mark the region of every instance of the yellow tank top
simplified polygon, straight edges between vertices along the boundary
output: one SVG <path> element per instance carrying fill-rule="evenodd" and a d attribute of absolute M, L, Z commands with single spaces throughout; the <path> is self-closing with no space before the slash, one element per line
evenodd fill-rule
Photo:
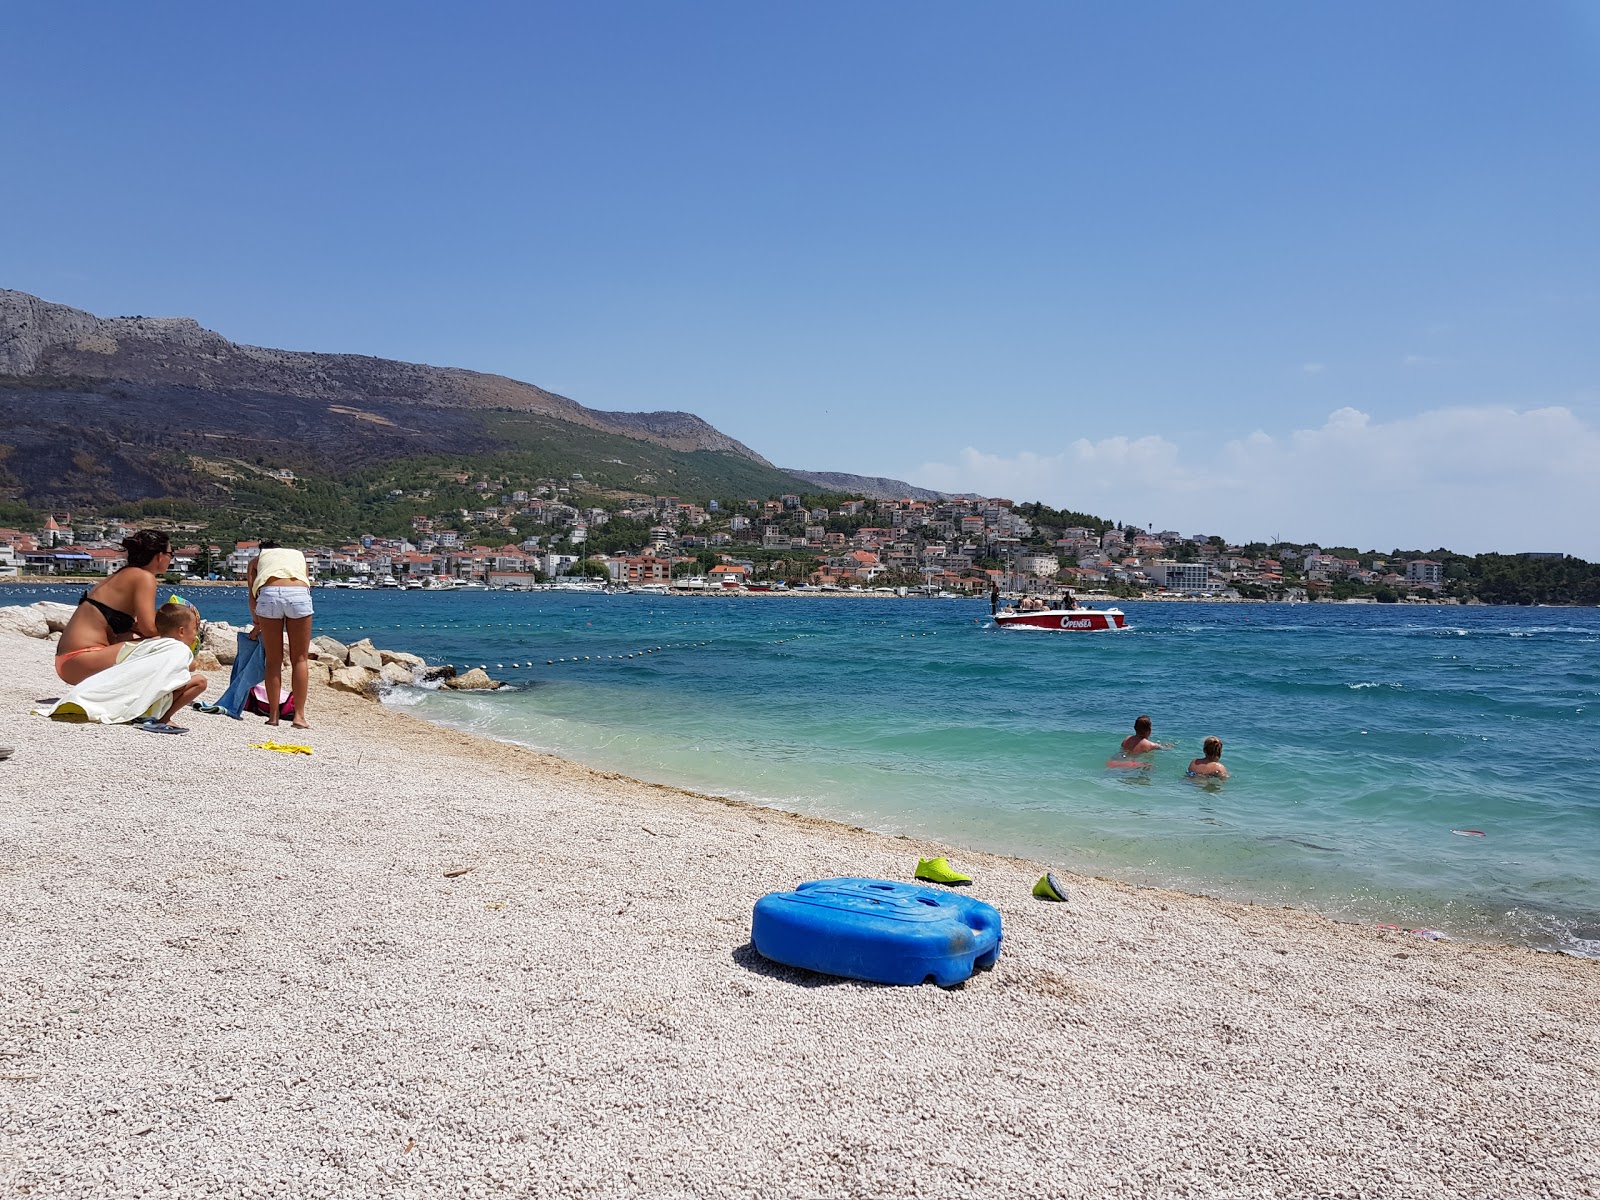
<path fill-rule="evenodd" d="M 309 572 L 304 554 L 299 550 L 284 548 L 272 548 L 260 552 L 257 558 L 252 594 L 259 594 L 260 589 L 273 579 L 287 579 L 310 585 Z"/>

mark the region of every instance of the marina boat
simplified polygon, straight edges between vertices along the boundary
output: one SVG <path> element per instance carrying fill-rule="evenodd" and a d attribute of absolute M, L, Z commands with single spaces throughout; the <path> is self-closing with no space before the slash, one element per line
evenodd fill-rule
<path fill-rule="evenodd" d="M 1073 609 L 1049 609 L 1023 612 L 1001 611 L 994 615 L 995 624 L 1001 628 L 1025 628 L 1052 631 L 1083 632 L 1123 630 L 1127 628 L 1124 614 L 1118 608 L 1096 609 L 1077 608 Z"/>

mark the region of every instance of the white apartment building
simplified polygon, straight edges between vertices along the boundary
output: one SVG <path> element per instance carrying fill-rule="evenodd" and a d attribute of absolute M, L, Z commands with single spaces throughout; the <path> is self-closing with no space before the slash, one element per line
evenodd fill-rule
<path fill-rule="evenodd" d="M 1145 575 L 1157 586 L 1176 591 L 1204 591 L 1217 590 L 1211 581 L 1211 567 L 1204 563 L 1181 563 L 1169 560 L 1159 560 L 1146 564 L 1143 568 Z"/>
<path fill-rule="evenodd" d="M 1437 588 L 1443 585 L 1443 565 L 1433 560 L 1422 559 L 1408 561 L 1406 565 L 1406 580 L 1408 585 Z"/>

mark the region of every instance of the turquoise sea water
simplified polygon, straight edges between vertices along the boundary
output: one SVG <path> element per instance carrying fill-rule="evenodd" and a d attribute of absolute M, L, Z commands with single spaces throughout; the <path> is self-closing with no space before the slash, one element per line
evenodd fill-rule
<path fill-rule="evenodd" d="M 994 630 L 984 601 L 317 591 L 317 629 L 466 666 L 483 663 L 518 690 L 489 694 L 414 691 L 392 698 L 420 716 L 639 776 L 923 838 L 1033 856 L 1072 869 L 1203 892 L 1306 906 L 1330 914 L 1600 956 L 1600 613 L 1595 610 L 1326 605 L 1126 604 L 1131 631 L 1087 636 Z M 1157 740 L 1177 743 L 1145 772 L 1105 767 L 1139 712 L 1153 715 Z M 1200 785 L 1183 774 L 1207 734 L 1223 737 L 1230 781 Z M 211 616 L 243 622 L 241 595 L 219 592 Z"/>

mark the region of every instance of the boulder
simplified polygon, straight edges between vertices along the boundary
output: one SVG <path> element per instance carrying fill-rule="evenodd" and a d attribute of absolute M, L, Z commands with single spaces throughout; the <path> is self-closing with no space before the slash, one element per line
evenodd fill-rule
<path fill-rule="evenodd" d="M 379 654 L 383 664 L 397 663 L 403 666 L 416 670 L 425 666 L 425 661 L 420 657 L 409 653 L 387 650 L 379 650 Z"/>
<path fill-rule="evenodd" d="M 422 682 L 445 682 L 454 678 L 457 673 L 454 666 L 447 664 L 426 668 L 422 671 L 421 678 Z"/>
<path fill-rule="evenodd" d="M 359 667 L 376 672 L 383 666 L 383 661 L 379 653 L 368 638 L 363 640 L 348 647 L 347 663 L 353 667 Z"/>
<path fill-rule="evenodd" d="M 230 665 L 235 661 L 237 650 L 237 635 L 243 631 L 226 622 L 206 622 L 201 637 L 201 649 L 215 656 L 219 664 Z"/>
<path fill-rule="evenodd" d="M 0 629 L 40 639 L 47 638 L 51 631 L 50 626 L 44 614 L 31 606 L 9 606 L 0 608 Z"/>
<path fill-rule="evenodd" d="M 484 690 L 497 688 L 501 686 L 500 682 L 494 680 L 481 668 L 472 668 L 463 675 L 445 681 L 444 686 L 448 688 L 460 690 Z"/>
<path fill-rule="evenodd" d="M 348 647 L 335 639 L 325 635 L 321 635 L 312 639 L 312 647 L 319 651 L 323 657 L 341 662 L 347 661 Z"/>
<path fill-rule="evenodd" d="M 76 610 L 76 606 L 57 602 L 42 601 L 34 603 L 31 607 L 40 612 L 45 617 L 50 632 L 59 633 L 64 631 Z"/>
<path fill-rule="evenodd" d="M 396 662 L 390 662 L 383 665 L 379 674 L 380 681 L 384 684 L 391 686 L 411 686 L 415 680 L 413 671 L 403 664 Z"/>
<path fill-rule="evenodd" d="M 375 673 L 358 666 L 346 666 L 330 672 L 329 685 L 335 689 L 352 693 L 368 699 L 377 699 L 378 691 Z"/>
<path fill-rule="evenodd" d="M 223 665 L 215 654 L 203 648 L 195 656 L 192 670 L 200 672 L 220 671 Z"/>

